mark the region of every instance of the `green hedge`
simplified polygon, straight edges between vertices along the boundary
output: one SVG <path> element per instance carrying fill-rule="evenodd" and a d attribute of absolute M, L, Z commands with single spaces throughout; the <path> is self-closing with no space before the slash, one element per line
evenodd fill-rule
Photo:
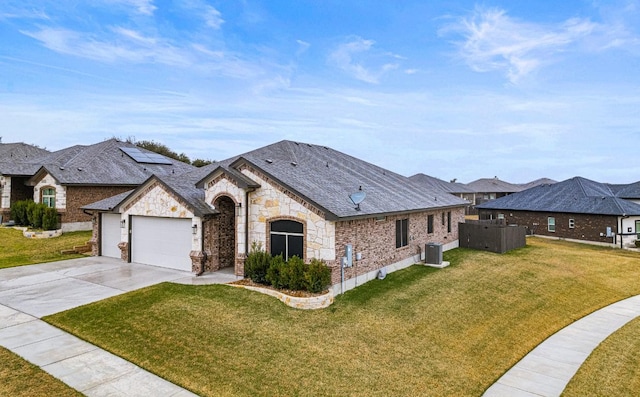
<path fill-rule="evenodd" d="M 310 264 L 306 264 L 301 258 L 294 256 L 285 261 L 280 254 L 274 257 L 262 250 L 260 245 L 254 243 L 251 250 L 246 259 L 245 264 L 245 277 L 249 278 L 254 282 L 273 286 L 275 288 L 280 289 L 299 290 L 319 293 L 327 289 L 331 282 L 331 270 L 320 260 L 313 258 Z"/>
<path fill-rule="evenodd" d="M 26 226 L 38 229 L 50 230 L 54 230 L 58 228 L 58 214 L 55 208 L 51 208 L 41 203 L 36 203 L 31 200 L 24 200 L 22 201 L 18 201 L 11 206 L 11 217 L 17 225 Z"/>

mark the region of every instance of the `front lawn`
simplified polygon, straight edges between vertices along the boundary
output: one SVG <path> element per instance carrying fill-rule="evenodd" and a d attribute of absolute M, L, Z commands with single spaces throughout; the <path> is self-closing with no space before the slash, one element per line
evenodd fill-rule
<path fill-rule="evenodd" d="M 45 372 L 36 366 L 29 363 L 13 353 L 1 347 L 0 348 L 0 383 L 0 396 L 24 397 L 43 396 L 51 396 L 62 397 L 70 396 L 78 397 L 83 395 L 64 384 L 64 383 Z"/>
<path fill-rule="evenodd" d="M 478 396 L 529 351 L 551 334 L 584 315 L 616 301 L 640 293 L 640 257 L 637 253 L 535 238 L 530 238 L 527 247 L 503 255 L 462 249 L 446 252 L 444 258 L 453 264 L 443 269 L 414 266 L 388 275 L 385 280 L 375 280 L 339 297 L 330 308 L 319 311 L 302 311 L 290 308 L 268 296 L 228 286 L 190 286 L 165 283 L 51 316 L 46 320 L 203 396 L 275 396 L 279 395 L 318 396 L 387 396 L 391 395 Z"/>
<path fill-rule="evenodd" d="M 24 265 L 56 261 L 81 257 L 81 254 L 61 254 L 59 251 L 83 245 L 91 238 L 91 231 L 74 232 L 66 233 L 59 237 L 46 239 L 30 239 L 23 236 L 21 231 L 13 228 L 0 227 L 0 269 L 5 268 Z"/>

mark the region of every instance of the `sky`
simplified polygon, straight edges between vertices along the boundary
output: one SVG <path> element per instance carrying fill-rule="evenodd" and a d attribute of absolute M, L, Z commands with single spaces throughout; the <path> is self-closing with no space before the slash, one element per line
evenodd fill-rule
<path fill-rule="evenodd" d="M 78 144 L 88 145 L 112 138 L 157 141 L 193 159 L 221 160 L 285 139 L 327 146 L 406 176 L 422 173 L 443 179 L 467 183 L 477 179 L 497 177 L 511 183 L 525 183 L 545 176 L 559 181 L 578 176 L 609 183 L 628 183 L 640 180 L 640 0 L 487 1 L 365 0 L 3 0 L 0 4 L 0 134 L 3 143 L 23 142 L 54 150 Z"/>

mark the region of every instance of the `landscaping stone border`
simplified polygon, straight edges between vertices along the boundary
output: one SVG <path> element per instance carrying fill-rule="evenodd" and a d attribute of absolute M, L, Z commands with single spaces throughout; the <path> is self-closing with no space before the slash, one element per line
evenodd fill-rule
<path fill-rule="evenodd" d="M 30 231 L 29 232 L 27 228 L 17 227 L 23 231 L 23 236 L 27 238 L 37 238 L 35 239 L 53 238 L 58 237 L 62 235 L 62 229 L 43 231 Z"/>
<path fill-rule="evenodd" d="M 310 297 L 294 297 L 272 289 L 236 284 L 227 284 L 236 287 L 241 287 L 275 297 L 287 305 L 296 309 L 309 310 L 323 309 L 329 307 L 334 301 L 333 293 L 330 291 L 322 295 Z"/>

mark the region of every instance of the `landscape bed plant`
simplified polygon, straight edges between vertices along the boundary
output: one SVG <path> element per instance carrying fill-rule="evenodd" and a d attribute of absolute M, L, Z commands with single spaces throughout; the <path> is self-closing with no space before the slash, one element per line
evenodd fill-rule
<path fill-rule="evenodd" d="M 305 291 L 316 294 L 325 291 L 330 284 L 331 280 L 331 271 L 322 261 L 315 258 L 314 257 L 308 265 L 298 256 L 294 256 L 285 261 L 281 254 L 273 257 L 262 249 L 260 244 L 253 243 L 250 251 L 245 261 L 245 277 L 249 279 L 255 283 L 273 287 L 280 290 Z"/>
<path fill-rule="evenodd" d="M 301 311 L 286 306 L 268 296 L 225 286 L 190 286 L 164 283 L 50 316 L 46 320 L 202 396 L 262 396 L 285 395 L 312 396 L 360 395 L 375 396 L 479 396 L 512 366 L 546 338 L 576 320 L 611 303 L 640 293 L 640 256 L 635 252 L 530 237 L 526 247 L 504 254 L 458 249 L 446 252 L 443 258 L 452 264 L 443 269 L 414 266 L 389 274 L 384 280 L 373 280 L 338 297 L 330 308 L 313 311 Z M 627 371 L 637 378 L 640 369 L 635 363 Z M 596 395 L 587 389 L 575 395 Z M 621 384 L 627 378 L 616 378 Z"/>
<path fill-rule="evenodd" d="M 35 229 L 54 230 L 58 228 L 58 214 L 55 208 L 49 207 L 41 203 L 36 203 L 31 200 L 24 200 L 22 201 L 18 201 L 11 206 L 11 217 L 14 221 L 16 225 L 30 227 Z"/>

